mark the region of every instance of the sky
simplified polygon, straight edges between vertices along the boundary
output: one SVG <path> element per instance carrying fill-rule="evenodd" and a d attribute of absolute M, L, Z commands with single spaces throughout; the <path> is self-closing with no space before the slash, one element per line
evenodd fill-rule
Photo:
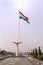
<path fill-rule="evenodd" d="M 43 0 L 0 0 L 0 49 L 10 51 L 15 52 L 16 48 L 16 46 L 13 42 L 13 41 L 21 41 L 22 42 L 19 46 L 19 51 L 24 52 L 22 51 L 27 51 L 28 49 L 28 51 L 32 49 L 37 48 L 40 46 L 42 50 L 43 48 Z M 19 19 L 19 11 L 21 11 L 24 15 L 28 17 L 29 19 L 30 24 L 29 25 L 26 21 L 22 20 Z M 20 25 L 20 32 L 19 29 L 19 23 Z M 20 40 L 19 39 L 19 34 L 20 36 Z"/>

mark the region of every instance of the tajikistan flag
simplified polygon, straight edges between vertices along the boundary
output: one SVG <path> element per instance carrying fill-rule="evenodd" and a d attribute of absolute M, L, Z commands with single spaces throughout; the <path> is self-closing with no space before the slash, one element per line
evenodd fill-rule
<path fill-rule="evenodd" d="M 19 18 L 24 20 L 28 23 L 29 23 L 28 19 L 29 21 L 28 17 L 24 16 L 23 12 L 22 14 L 21 11 L 19 11 Z"/>

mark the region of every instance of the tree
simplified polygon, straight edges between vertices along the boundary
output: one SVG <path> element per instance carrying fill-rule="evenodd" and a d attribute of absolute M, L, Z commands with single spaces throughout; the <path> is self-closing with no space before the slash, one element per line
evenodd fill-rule
<path fill-rule="evenodd" d="M 38 50 L 38 55 L 41 56 L 41 51 L 40 46 Z"/>
<path fill-rule="evenodd" d="M 2 55 L 6 55 L 6 51 L 4 50 L 3 49 L 0 53 Z"/>
<path fill-rule="evenodd" d="M 33 57 L 35 57 L 35 52 L 33 48 Z"/>
<path fill-rule="evenodd" d="M 37 49 L 35 47 L 35 58 L 39 57 L 38 56 Z"/>

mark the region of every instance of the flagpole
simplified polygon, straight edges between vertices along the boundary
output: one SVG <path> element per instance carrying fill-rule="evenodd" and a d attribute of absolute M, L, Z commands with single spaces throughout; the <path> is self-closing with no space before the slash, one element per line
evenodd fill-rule
<path fill-rule="evenodd" d="M 18 33 L 18 41 L 20 41 L 20 19 L 18 17 L 18 30 L 19 28 Z"/>

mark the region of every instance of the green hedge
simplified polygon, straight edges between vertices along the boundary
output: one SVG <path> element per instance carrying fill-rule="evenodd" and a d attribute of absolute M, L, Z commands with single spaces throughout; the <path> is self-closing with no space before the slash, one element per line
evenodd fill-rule
<path fill-rule="evenodd" d="M 38 57 L 39 60 L 43 60 L 43 55 L 41 56 Z"/>

